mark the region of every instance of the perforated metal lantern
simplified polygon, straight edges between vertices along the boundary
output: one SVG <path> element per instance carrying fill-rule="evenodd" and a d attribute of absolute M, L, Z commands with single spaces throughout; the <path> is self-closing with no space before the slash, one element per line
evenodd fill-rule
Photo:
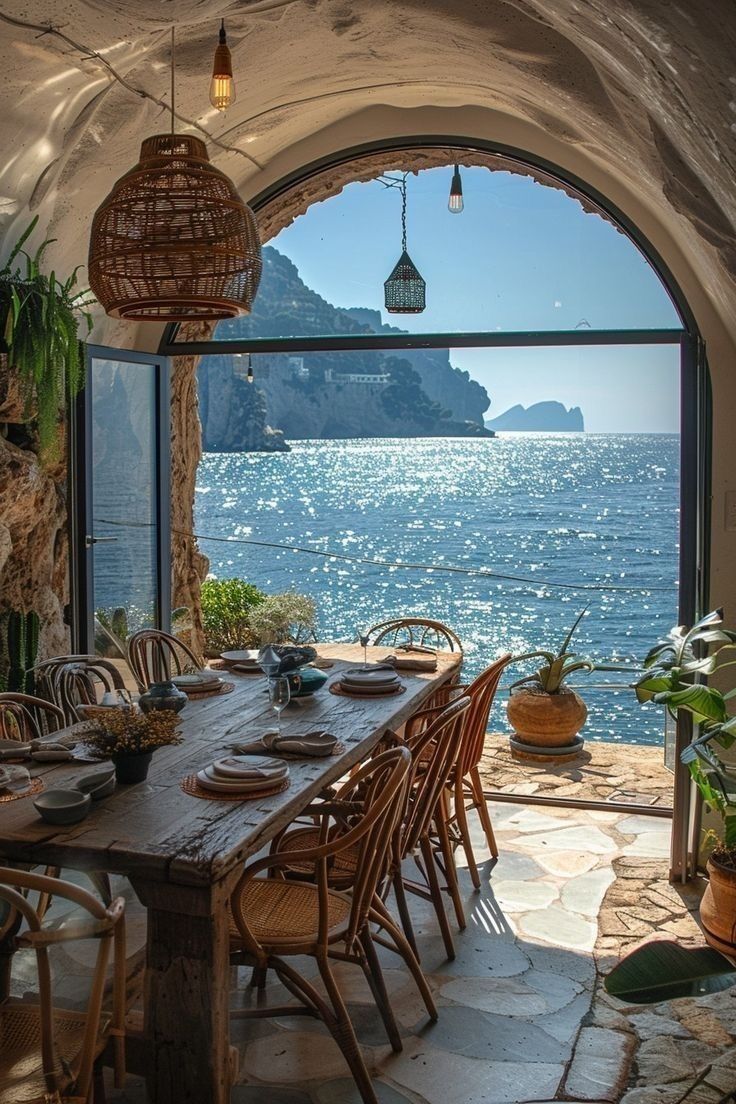
<path fill-rule="evenodd" d="M 210 163 L 204 141 L 189 135 L 166 134 L 149 137 L 142 144 L 139 163 L 119 180 L 94 215 L 89 252 L 89 281 L 93 292 L 109 315 L 130 320 L 156 320 L 225 319 L 249 312 L 259 284 L 262 265 L 260 239 L 254 213 L 241 199 L 229 178 Z"/>
<path fill-rule="evenodd" d="M 405 249 L 404 249 L 396 265 L 384 285 L 386 310 L 390 313 L 422 313 L 426 306 L 426 284 Z"/>

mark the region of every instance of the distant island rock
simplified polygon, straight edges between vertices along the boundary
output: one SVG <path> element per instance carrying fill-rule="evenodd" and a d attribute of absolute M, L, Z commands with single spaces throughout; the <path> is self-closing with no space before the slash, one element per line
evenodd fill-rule
<path fill-rule="evenodd" d="M 279 451 L 288 447 L 283 440 L 382 437 L 494 437 L 493 432 L 483 425 L 483 415 L 491 403 L 486 390 L 464 371 L 452 366 L 448 349 L 399 350 L 391 352 L 363 349 L 352 352 L 306 352 L 300 355 L 262 354 L 253 357 L 254 383 L 246 383 L 247 358 L 221 354 L 203 358 L 198 369 L 198 389 L 204 448 L 208 451 Z M 333 306 L 305 284 L 293 262 L 271 246 L 263 248 L 263 276 L 251 315 L 219 324 L 216 338 L 287 337 L 406 332 L 382 323 L 380 312 L 359 307 L 344 309 Z"/>
<path fill-rule="evenodd" d="M 584 432 L 584 418 L 581 410 L 578 406 L 567 409 L 562 403 L 554 401 L 545 401 L 536 403 L 528 407 L 517 404 L 494 419 L 486 420 L 485 427 L 494 431 Z"/>

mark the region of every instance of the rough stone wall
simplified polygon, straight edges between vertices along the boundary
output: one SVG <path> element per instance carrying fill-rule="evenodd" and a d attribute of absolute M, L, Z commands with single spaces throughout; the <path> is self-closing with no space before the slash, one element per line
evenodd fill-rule
<path fill-rule="evenodd" d="M 23 427 L 24 416 L 23 407 L 13 375 L 5 376 L 0 403 L 0 423 L 4 431 L 0 439 L 0 614 L 12 610 L 23 612 L 36 611 L 40 620 L 39 658 L 68 653 L 70 644 L 69 629 L 65 622 L 65 608 L 69 600 L 69 557 L 68 552 L 66 467 L 63 462 L 49 470 L 42 468 L 35 450 L 35 443 Z"/>
<path fill-rule="evenodd" d="M 196 653 L 203 653 L 204 641 L 200 602 L 200 589 L 209 567 L 209 561 L 199 550 L 196 540 L 190 536 L 194 528 L 194 496 L 198 463 L 201 457 L 201 427 L 198 408 L 196 371 L 199 358 L 194 356 L 182 356 L 173 359 L 171 378 L 171 517 L 172 603 L 173 607 L 186 606 L 191 612 L 191 643 Z M 188 323 L 183 329 L 188 340 L 205 339 L 211 335 L 212 325 Z"/>

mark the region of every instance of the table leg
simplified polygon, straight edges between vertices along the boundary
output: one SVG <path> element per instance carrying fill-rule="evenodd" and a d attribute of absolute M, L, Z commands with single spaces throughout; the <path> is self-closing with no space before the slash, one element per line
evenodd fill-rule
<path fill-rule="evenodd" d="M 190 887 L 133 880 L 133 887 L 148 911 L 148 922 L 144 1028 L 147 1057 L 147 1084 L 149 1099 L 156 1104 L 228 1104 L 234 1071 L 229 1042 L 229 942 L 225 893 L 216 886 Z"/>

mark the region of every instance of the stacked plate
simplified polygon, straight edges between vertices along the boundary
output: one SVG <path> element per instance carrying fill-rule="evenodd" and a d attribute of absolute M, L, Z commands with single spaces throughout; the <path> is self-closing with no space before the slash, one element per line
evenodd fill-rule
<path fill-rule="evenodd" d="M 220 657 L 229 669 L 249 673 L 262 673 L 258 660 L 259 653 L 258 649 L 242 649 L 244 650 L 229 651 L 223 652 Z"/>
<path fill-rule="evenodd" d="M 215 762 L 197 773 L 197 781 L 202 788 L 214 792 L 236 794 L 270 789 L 277 786 L 288 777 L 290 767 L 283 761 L 272 757 L 252 755 L 231 755 Z"/>
<path fill-rule="evenodd" d="M 187 693 L 206 693 L 218 689 L 222 684 L 222 680 L 215 671 L 206 668 L 198 671 L 174 676 L 171 681 L 181 690 Z"/>
<path fill-rule="evenodd" d="M 395 671 L 387 667 L 380 667 L 359 667 L 346 670 L 342 675 L 340 681 L 340 686 L 343 692 L 363 696 L 373 695 L 377 696 L 396 693 L 403 684 Z"/>

